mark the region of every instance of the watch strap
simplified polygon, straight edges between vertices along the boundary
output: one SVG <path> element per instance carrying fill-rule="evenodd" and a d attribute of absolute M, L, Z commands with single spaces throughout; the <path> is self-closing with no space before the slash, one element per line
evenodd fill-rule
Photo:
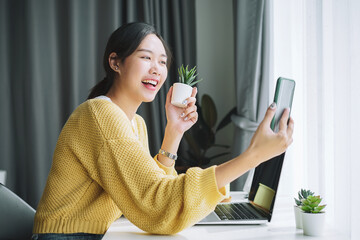
<path fill-rule="evenodd" d="M 175 161 L 176 159 L 177 161 L 178 156 L 175 154 L 173 154 L 162 149 L 160 149 L 159 151 L 159 155 L 160 154 L 169 158 Z"/>

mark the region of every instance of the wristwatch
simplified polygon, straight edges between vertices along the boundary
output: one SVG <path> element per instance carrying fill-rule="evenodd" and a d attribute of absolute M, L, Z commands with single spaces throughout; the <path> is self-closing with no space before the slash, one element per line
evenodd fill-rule
<path fill-rule="evenodd" d="M 163 155 L 173 160 L 177 160 L 178 156 L 175 154 L 170 153 L 162 149 L 160 149 L 159 152 L 159 154 Z"/>

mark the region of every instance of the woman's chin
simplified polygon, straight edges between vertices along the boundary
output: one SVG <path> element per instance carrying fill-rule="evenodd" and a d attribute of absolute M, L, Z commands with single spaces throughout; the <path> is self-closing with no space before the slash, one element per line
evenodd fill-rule
<path fill-rule="evenodd" d="M 152 102 L 155 98 L 156 94 L 155 96 L 148 96 L 144 98 L 143 102 Z"/>
<path fill-rule="evenodd" d="M 155 98 L 158 92 L 157 90 L 156 92 L 155 92 L 151 94 L 147 94 L 143 95 L 143 102 L 152 102 Z"/>

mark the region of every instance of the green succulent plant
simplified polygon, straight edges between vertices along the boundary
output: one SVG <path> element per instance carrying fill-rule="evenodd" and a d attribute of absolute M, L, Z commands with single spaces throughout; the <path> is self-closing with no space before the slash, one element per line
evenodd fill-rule
<path fill-rule="evenodd" d="M 298 199 L 294 198 L 295 202 L 297 206 L 301 206 L 302 204 L 302 200 L 307 198 L 309 196 L 313 196 L 314 194 L 314 192 L 312 192 L 309 190 L 301 189 L 298 193 Z"/>
<path fill-rule="evenodd" d="M 188 71 L 188 66 L 186 66 L 186 68 L 182 65 L 181 66 L 178 70 L 179 76 L 179 82 L 187 85 L 192 86 L 198 83 L 204 79 L 201 79 L 194 81 L 195 80 L 197 76 L 196 71 L 196 66 Z"/>
<path fill-rule="evenodd" d="M 313 196 L 311 195 L 306 198 L 307 199 L 302 199 L 302 203 L 301 208 L 304 212 L 309 213 L 322 213 L 322 210 L 327 206 L 325 205 L 318 205 L 321 203 L 322 199 L 320 196 Z"/>

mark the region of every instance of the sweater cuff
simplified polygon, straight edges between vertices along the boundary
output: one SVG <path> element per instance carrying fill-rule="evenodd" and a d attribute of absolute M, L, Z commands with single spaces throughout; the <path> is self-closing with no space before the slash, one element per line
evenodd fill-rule
<path fill-rule="evenodd" d="M 219 192 L 223 195 L 224 195 L 225 198 L 229 198 L 230 194 L 230 191 L 227 189 L 229 188 L 223 187 L 219 189 Z"/>
<path fill-rule="evenodd" d="M 212 194 L 211 195 L 213 199 L 212 199 L 216 204 L 221 201 L 225 198 L 228 192 L 225 187 L 223 187 L 219 189 L 217 183 L 215 173 L 216 165 L 214 165 L 204 170 L 207 180 L 206 180 L 202 183 L 204 183 L 208 186 L 203 186 L 204 188 L 208 188 L 209 192 L 210 192 L 214 193 Z"/>
<path fill-rule="evenodd" d="M 176 176 L 177 174 L 174 167 L 175 165 L 175 160 L 172 166 L 168 167 L 162 164 L 158 159 L 158 155 L 159 154 L 155 155 L 154 159 L 157 164 L 161 169 L 165 171 L 166 175 L 172 175 Z"/>

